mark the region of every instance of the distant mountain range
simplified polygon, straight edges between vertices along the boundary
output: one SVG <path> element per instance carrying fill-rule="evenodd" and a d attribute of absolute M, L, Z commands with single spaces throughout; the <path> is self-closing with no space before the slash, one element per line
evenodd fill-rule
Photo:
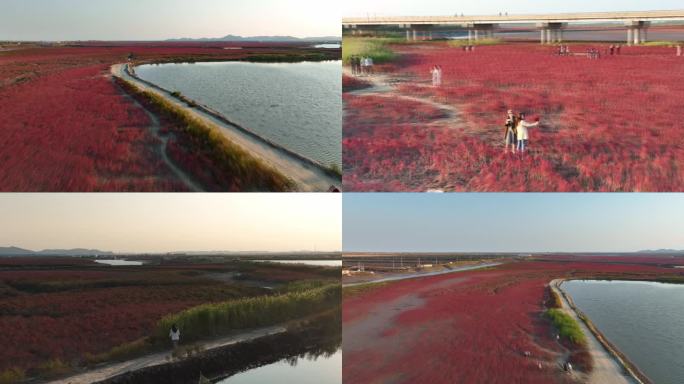
<path fill-rule="evenodd" d="M 301 38 L 290 36 L 260 36 L 246 37 L 234 35 L 227 35 L 227 36 L 216 38 L 178 38 L 165 40 L 169 42 L 313 42 L 339 42 L 343 39 L 338 36 L 307 37 Z"/>
<path fill-rule="evenodd" d="M 48 249 L 39 251 L 35 251 L 12 246 L 10 247 L 0 247 L 0 256 L 83 256 L 106 255 L 114 255 L 114 253 L 112 252 L 93 249 L 84 249 L 80 248 L 72 249 Z"/>

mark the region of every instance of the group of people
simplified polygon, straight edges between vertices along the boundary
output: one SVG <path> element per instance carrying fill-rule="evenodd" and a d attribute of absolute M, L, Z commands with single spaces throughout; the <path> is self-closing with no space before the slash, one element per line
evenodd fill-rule
<path fill-rule="evenodd" d="M 431 68 L 430 72 L 432 76 L 432 83 L 433 87 L 437 87 L 441 86 L 442 82 L 442 67 L 438 65 L 436 65 Z"/>
<path fill-rule="evenodd" d="M 363 75 L 373 75 L 374 71 L 374 63 L 372 57 L 352 56 L 350 60 L 351 61 L 352 73 L 354 75 L 360 76 Z"/>
<path fill-rule="evenodd" d="M 528 128 L 536 127 L 541 123 L 538 121 L 532 123 L 526 120 L 526 117 L 524 113 L 517 115 L 512 110 L 508 110 L 505 125 L 504 148 L 505 153 L 508 153 L 509 147 L 513 153 L 519 152 L 524 153 L 528 147 L 529 137 L 529 133 Z"/>

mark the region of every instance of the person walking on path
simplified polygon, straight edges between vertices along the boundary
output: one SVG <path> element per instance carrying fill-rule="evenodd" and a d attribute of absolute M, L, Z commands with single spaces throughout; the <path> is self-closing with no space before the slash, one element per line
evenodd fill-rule
<path fill-rule="evenodd" d="M 173 345 L 173 347 L 175 350 L 178 346 L 180 339 L 180 331 L 177 326 L 176 324 L 173 324 L 170 330 L 169 335 Z"/>
<path fill-rule="evenodd" d="M 540 124 L 539 121 L 532 123 L 527 122 L 525 114 L 521 112 L 520 117 L 518 124 L 516 128 L 517 138 L 517 149 L 521 154 L 525 152 L 529 139 L 529 135 L 528 128 L 536 127 Z"/>
<path fill-rule="evenodd" d="M 508 110 L 507 114 L 507 118 L 505 124 L 505 128 L 504 145 L 505 153 L 507 153 L 510 145 L 511 152 L 514 153 L 516 152 L 517 137 L 516 132 L 516 128 L 518 124 L 518 117 L 514 114 L 512 110 Z"/>

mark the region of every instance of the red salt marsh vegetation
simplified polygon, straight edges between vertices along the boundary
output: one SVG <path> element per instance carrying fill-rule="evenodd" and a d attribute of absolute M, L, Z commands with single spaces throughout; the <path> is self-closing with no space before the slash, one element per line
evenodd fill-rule
<path fill-rule="evenodd" d="M 141 104 L 126 96 L 125 91 L 111 80 L 110 68 L 113 64 L 126 62 L 131 53 L 136 63 L 251 59 L 256 60 L 291 60 L 326 54 L 313 50 L 304 51 L 301 46 L 282 44 L 267 46 L 263 44 L 247 44 L 238 49 L 231 44 L 157 43 L 91 43 L 71 46 L 42 46 L 26 44 L 15 50 L 0 52 L 0 187 L 1 191 L 185 191 L 194 189 L 187 179 L 199 184 L 201 189 L 228 191 L 259 188 L 242 181 L 243 175 L 230 174 L 231 169 L 225 164 L 225 154 L 208 151 L 206 140 L 175 139 L 174 130 L 178 125 L 162 119 L 160 127 Z M 181 169 L 183 176 L 174 171 L 174 167 Z M 285 188 L 283 182 L 272 188 Z M 162 144 L 170 140 L 169 147 Z M 168 151 L 168 159 L 162 154 Z"/>
<path fill-rule="evenodd" d="M 684 106 L 684 61 L 671 47 L 622 47 L 620 55 L 603 55 L 601 59 L 591 60 L 582 55 L 560 56 L 553 54 L 558 48 L 526 43 L 479 46 L 471 53 L 442 42 L 390 45 L 400 55 L 393 63 L 379 66 L 377 81 L 393 84 L 391 91 L 354 93 L 344 95 L 345 114 L 343 148 L 345 189 L 355 191 L 422 191 L 433 189 L 452 191 L 681 191 L 684 184 L 684 131 L 680 129 Z M 503 148 L 504 124 L 507 108 L 541 118 L 541 127 L 530 129 L 529 152 L 524 156 L 505 154 Z M 439 64 L 443 69 L 442 87 L 432 87 L 430 68 Z M 571 52 L 582 53 L 591 47 L 604 49 L 606 44 L 570 44 Z M 440 117 L 435 108 L 457 111 L 452 117 Z"/>
<path fill-rule="evenodd" d="M 287 309 L 289 294 L 310 295 L 328 289 L 326 284 L 339 283 L 339 269 L 280 264 L 227 262 L 219 260 L 198 262 L 183 260 L 164 261 L 153 260 L 153 265 L 126 267 L 113 267 L 100 265 L 88 260 L 69 258 L 46 258 L 30 257 L 27 263 L 22 263 L 23 258 L 0 258 L 0 326 L 10 331 L 0 336 L 1 344 L 13 347 L 0 350 L 0 381 L 13 382 L 32 377 L 48 377 L 79 370 L 90 364 L 128 358 L 159 347 L 155 343 L 166 345 L 166 340 L 151 340 L 151 334 L 159 333 L 163 317 L 175 315 L 179 324 L 184 324 L 183 310 L 213 303 L 224 303 L 235 299 L 278 300 L 280 306 Z M 202 328 L 188 325 L 184 329 L 185 336 L 206 337 Z M 241 326 L 239 319 L 251 319 L 252 313 L 232 319 L 234 327 Z M 306 296 L 300 299 L 315 309 L 314 303 L 318 298 Z M 271 319 L 265 314 L 259 318 L 267 324 Z M 252 304 L 257 311 L 265 305 Z M 282 310 L 283 316 L 293 315 Z"/>
<path fill-rule="evenodd" d="M 383 284 L 376 287 L 345 288 L 343 303 L 343 372 L 346 383 L 412 383 L 419 382 L 442 383 L 581 383 L 592 363 L 585 350 L 563 338 L 557 341 L 554 336 L 557 331 L 544 313 L 548 309 L 554 307 L 548 286 L 551 280 L 560 278 L 653 279 L 684 279 L 684 272 L 670 267 L 678 263 L 676 259 L 642 258 L 546 257 L 506 263 L 489 269 L 413 279 Z M 569 359 L 577 369 L 577 375 L 563 374 L 562 364 Z"/>

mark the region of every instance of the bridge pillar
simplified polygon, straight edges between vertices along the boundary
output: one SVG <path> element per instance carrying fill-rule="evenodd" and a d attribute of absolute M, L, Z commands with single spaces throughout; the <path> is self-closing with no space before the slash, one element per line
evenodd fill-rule
<path fill-rule="evenodd" d="M 551 37 L 552 33 L 552 30 L 550 29 L 546 29 L 547 39 L 546 37 L 547 43 L 547 44 L 551 44 L 553 42 Z"/>
<path fill-rule="evenodd" d="M 471 42 L 473 38 L 473 30 L 469 28 L 468 31 L 468 41 Z"/>
<path fill-rule="evenodd" d="M 634 30 L 633 34 L 634 36 L 634 45 L 639 45 L 640 43 L 641 28 L 640 27 L 636 27 Z"/>
<path fill-rule="evenodd" d="M 545 43 L 545 38 L 546 34 L 545 29 L 541 29 L 540 32 L 541 32 L 540 43 L 540 44 L 544 45 Z"/>
<path fill-rule="evenodd" d="M 417 30 L 415 29 L 412 30 L 413 36 L 413 41 L 417 41 Z"/>
<path fill-rule="evenodd" d="M 630 46 L 631 46 L 633 42 L 633 38 L 632 33 L 633 35 L 633 29 L 632 27 L 628 27 L 627 32 L 627 45 Z"/>

